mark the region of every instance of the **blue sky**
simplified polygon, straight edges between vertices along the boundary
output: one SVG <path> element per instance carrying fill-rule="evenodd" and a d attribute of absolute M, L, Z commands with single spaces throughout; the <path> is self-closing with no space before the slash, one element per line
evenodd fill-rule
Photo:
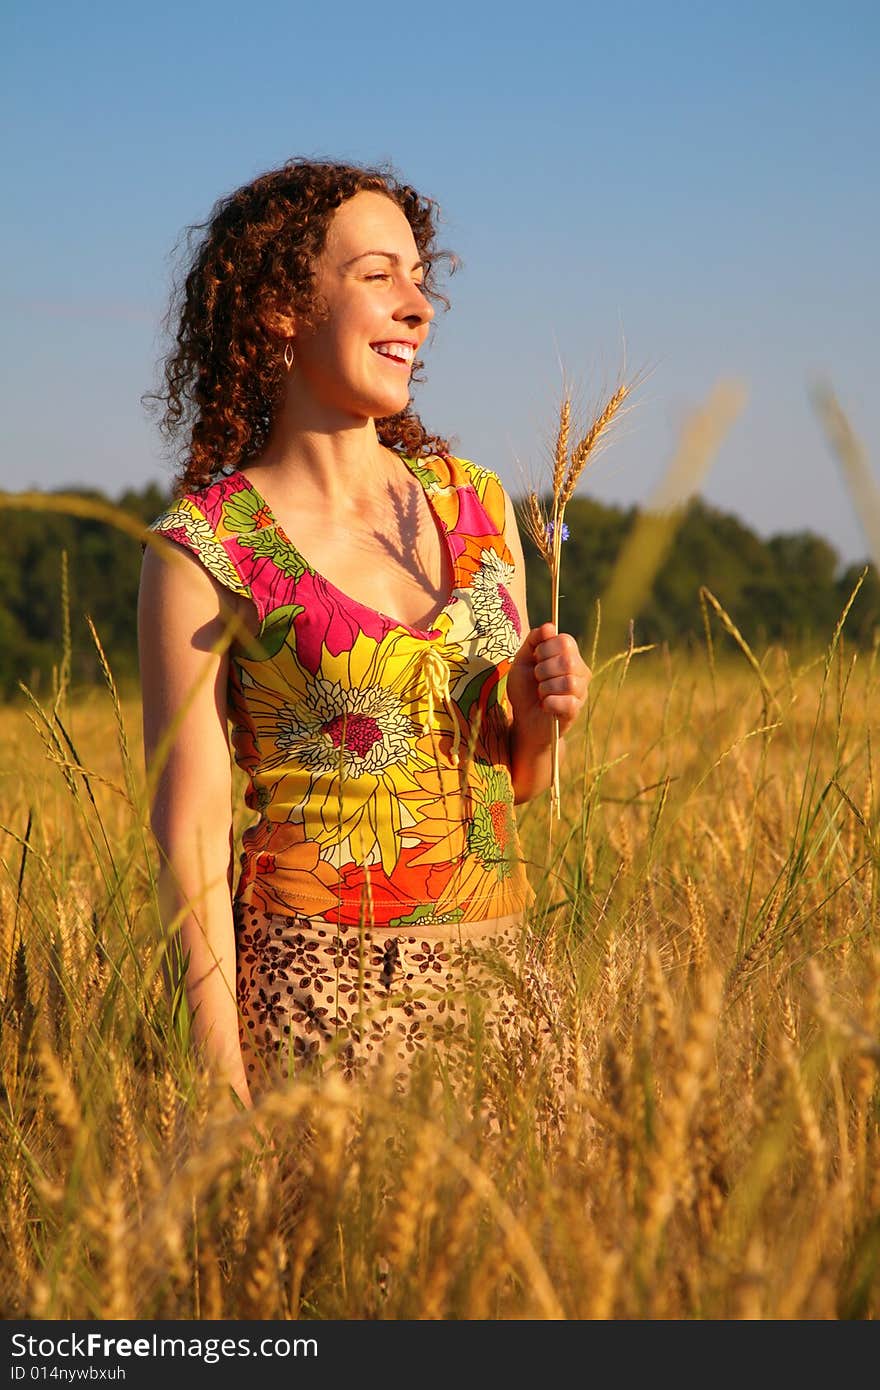
<path fill-rule="evenodd" d="M 558 404 L 562 364 L 586 406 L 617 376 L 625 339 L 628 369 L 651 368 L 618 437 L 583 479 L 582 490 L 605 501 L 645 504 L 666 469 L 684 420 L 721 378 L 741 380 L 749 394 L 701 489 L 710 502 L 739 514 L 762 535 L 808 527 L 826 536 L 847 561 L 865 556 L 867 545 L 811 408 L 807 385 L 819 376 L 832 384 L 878 475 L 880 424 L 878 397 L 878 180 L 880 9 L 875 3 L 543 5 L 516 22 L 507 6 L 450 4 L 425 10 L 342 4 L 66 5 L 18 3 L 7 23 L 2 79 L 9 187 L 3 233 L 2 484 L 10 489 L 90 484 L 110 493 L 170 476 L 154 424 L 138 399 L 154 383 L 173 247 L 187 224 L 204 219 L 217 197 L 296 153 L 388 161 L 443 209 L 441 240 L 463 259 L 448 287 L 453 308 L 437 315 L 417 404 L 428 427 L 451 436 L 458 452 L 496 470 L 516 493 L 525 467 L 539 470 Z"/>

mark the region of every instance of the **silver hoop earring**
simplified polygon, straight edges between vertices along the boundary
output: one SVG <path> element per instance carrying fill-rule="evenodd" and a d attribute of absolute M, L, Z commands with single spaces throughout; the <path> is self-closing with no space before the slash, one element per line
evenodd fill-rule
<path fill-rule="evenodd" d="M 288 342 L 285 347 L 283 357 L 285 365 L 288 371 L 291 369 L 294 363 L 294 356 L 291 342 Z"/>

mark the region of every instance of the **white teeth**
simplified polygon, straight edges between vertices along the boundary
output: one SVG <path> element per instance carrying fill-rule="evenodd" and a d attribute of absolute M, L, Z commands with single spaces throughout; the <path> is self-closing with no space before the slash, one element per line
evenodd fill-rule
<path fill-rule="evenodd" d="M 410 362 L 414 356 L 414 348 L 409 345 L 405 345 L 401 343 L 382 343 L 373 345 L 373 350 L 380 354 L 394 357 Z"/>

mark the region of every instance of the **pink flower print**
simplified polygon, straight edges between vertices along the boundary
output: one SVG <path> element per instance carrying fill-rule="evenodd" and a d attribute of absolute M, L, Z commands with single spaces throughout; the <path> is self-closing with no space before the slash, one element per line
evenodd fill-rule
<path fill-rule="evenodd" d="M 297 586 L 297 603 L 302 605 L 302 611 L 293 619 L 297 657 L 302 668 L 314 675 L 320 669 L 324 647 L 334 657 L 351 650 L 361 632 L 376 642 L 381 641 L 396 626 L 391 619 L 343 595 L 314 571 L 304 573 Z"/>

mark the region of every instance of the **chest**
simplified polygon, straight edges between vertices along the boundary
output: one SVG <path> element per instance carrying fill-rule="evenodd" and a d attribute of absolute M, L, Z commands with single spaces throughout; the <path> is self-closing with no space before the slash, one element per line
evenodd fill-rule
<path fill-rule="evenodd" d="M 416 628 L 428 628 L 450 597 L 453 578 L 448 542 L 423 497 L 420 507 L 410 506 L 366 522 L 328 522 L 310 528 L 308 543 L 294 542 L 310 566 L 336 589 L 368 607 Z"/>
<path fill-rule="evenodd" d="M 298 508 L 295 514 L 276 501 L 269 504 L 282 536 L 288 540 L 308 567 L 342 595 L 388 617 L 415 628 L 429 629 L 448 601 L 454 584 L 454 570 L 445 530 L 420 487 L 379 501 L 359 515 L 336 516 L 329 512 Z M 240 615 L 251 633 L 256 634 L 260 623 L 252 600 L 240 597 Z"/>

